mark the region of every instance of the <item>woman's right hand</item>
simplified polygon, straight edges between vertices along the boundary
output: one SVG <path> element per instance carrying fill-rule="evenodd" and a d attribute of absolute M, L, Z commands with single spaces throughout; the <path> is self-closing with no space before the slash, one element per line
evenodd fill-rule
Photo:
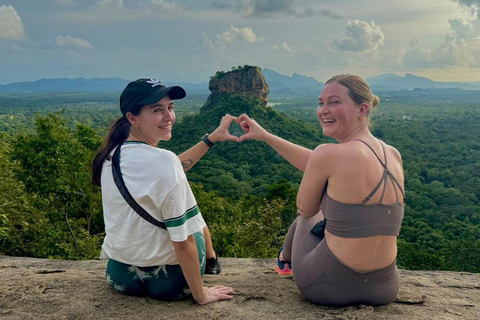
<path fill-rule="evenodd" d="M 199 298 L 200 299 L 195 299 L 198 304 L 201 305 L 205 305 L 214 302 L 222 300 L 229 300 L 233 299 L 232 293 L 234 292 L 232 288 L 230 287 L 220 286 L 216 286 L 214 287 L 203 287 L 204 291 L 203 297 Z"/>
<path fill-rule="evenodd" d="M 242 115 L 238 117 L 238 122 L 245 133 L 235 141 L 240 142 L 250 139 L 256 140 L 265 141 L 270 134 L 261 126 L 253 119 L 246 114 L 242 114 Z"/>

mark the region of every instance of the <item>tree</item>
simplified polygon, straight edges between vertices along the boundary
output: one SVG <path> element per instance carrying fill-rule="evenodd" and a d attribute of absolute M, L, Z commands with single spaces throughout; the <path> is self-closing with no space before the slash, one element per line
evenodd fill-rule
<path fill-rule="evenodd" d="M 34 210 L 30 202 L 31 198 L 25 192 L 23 184 L 16 179 L 14 172 L 16 164 L 11 161 L 9 155 L 11 151 L 10 142 L 10 137 L 3 133 L 0 133 L 0 169 L 0 193 L 2 196 L 0 200 L 0 236 L 1 244 L 0 251 L 7 252 L 10 250 L 5 245 L 12 237 L 16 232 L 24 226 L 26 217 L 30 214 L 32 214 Z"/>
<path fill-rule="evenodd" d="M 38 196 L 37 206 L 46 212 L 46 216 L 52 225 L 58 226 L 59 222 L 63 221 L 76 251 L 81 252 L 78 235 L 82 237 L 82 245 L 91 246 L 84 241 L 94 240 L 88 237 L 93 214 L 99 215 L 101 211 L 100 198 L 97 190 L 95 190 L 90 181 L 90 166 L 96 139 L 87 128 L 80 126 L 77 134 L 73 133 L 67 126 L 61 112 L 42 117 L 38 115 L 35 120 L 36 134 L 18 134 L 13 141 L 13 158 L 20 165 L 16 171 L 18 177 L 25 185 L 26 191 Z M 102 226 L 97 226 L 96 231 L 102 230 Z"/>
<path fill-rule="evenodd" d="M 0 214 L 0 239 L 8 237 L 8 224 L 9 222 L 7 217 L 6 214 Z"/>
<path fill-rule="evenodd" d="M 208 225 L 212 235 L 212 239 L 215 250 L 220 256 L 241 257 L 274 257 L 278 251 L 283 235 L 281 227 L 282 222 L 281 217 L 281 213 L 284 207 L 284 202 L 278 198 L 270 201 L 263 198 L 245 194 L 237 201 L 233 202 L 229 199 L 217 196 L 214 192 L 206 192 L 201 185 L 191 184 L 192 190 L 194 193 L 203 216 Z"/>

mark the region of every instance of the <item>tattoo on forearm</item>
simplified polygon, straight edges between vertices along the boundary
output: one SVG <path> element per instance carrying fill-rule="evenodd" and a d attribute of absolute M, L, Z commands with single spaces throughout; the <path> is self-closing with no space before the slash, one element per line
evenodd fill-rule
<path fill-rule="evenodd" d="M 181 163 L 184 169 L 186 169 L 190 167 L 191 165 L 192 167 L 193 161 L 190 159 L 186 160 L 181 162 Z"/>

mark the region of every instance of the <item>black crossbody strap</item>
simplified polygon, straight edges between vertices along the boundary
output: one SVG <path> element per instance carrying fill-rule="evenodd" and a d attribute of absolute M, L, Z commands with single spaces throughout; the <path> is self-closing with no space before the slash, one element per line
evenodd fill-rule
<path fill-rule="evenodd" d="M 165 223 L 157 220 L 153 217 L 138 204 L 133 198 L 129 192 L 124 182 L 120 167 L 120 155 L 121 145 L 119 145 L 114 153 L 112 160 L 112 170 L 113 178 L 121 194 L 126 201 L 132 208 L 136 212 L 144 219 L 156 226 L 167 230 Z"/>

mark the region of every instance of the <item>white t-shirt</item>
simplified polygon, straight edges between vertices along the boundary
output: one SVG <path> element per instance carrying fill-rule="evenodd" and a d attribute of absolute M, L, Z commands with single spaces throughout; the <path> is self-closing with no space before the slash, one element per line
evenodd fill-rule
<path fill-rule="evenodd" d="M 206 225 L 200 212 L 178 157 L 170 151 L 150 146 L 142 142 L 126 141 L 122 146 L 120 157 L 120 166 L 125 184 L 131 195 L 149 214 L 159 221 L 166 222 L 167 230 L 154 225 L 144 219 L 130 207 L 120 193 L 113 179 L 111 161 L 107 160 L 103 164 L 101 177 L 103 210 L 106 234 L 102 248 L 101 257 L 106 259 L 111 258 L 120 262 L 142 267 L 151 266 L 179 264 L 173 248 L 172 241 L 178 242 L 185 241 L 188 236 L 202 230 Z"/>

